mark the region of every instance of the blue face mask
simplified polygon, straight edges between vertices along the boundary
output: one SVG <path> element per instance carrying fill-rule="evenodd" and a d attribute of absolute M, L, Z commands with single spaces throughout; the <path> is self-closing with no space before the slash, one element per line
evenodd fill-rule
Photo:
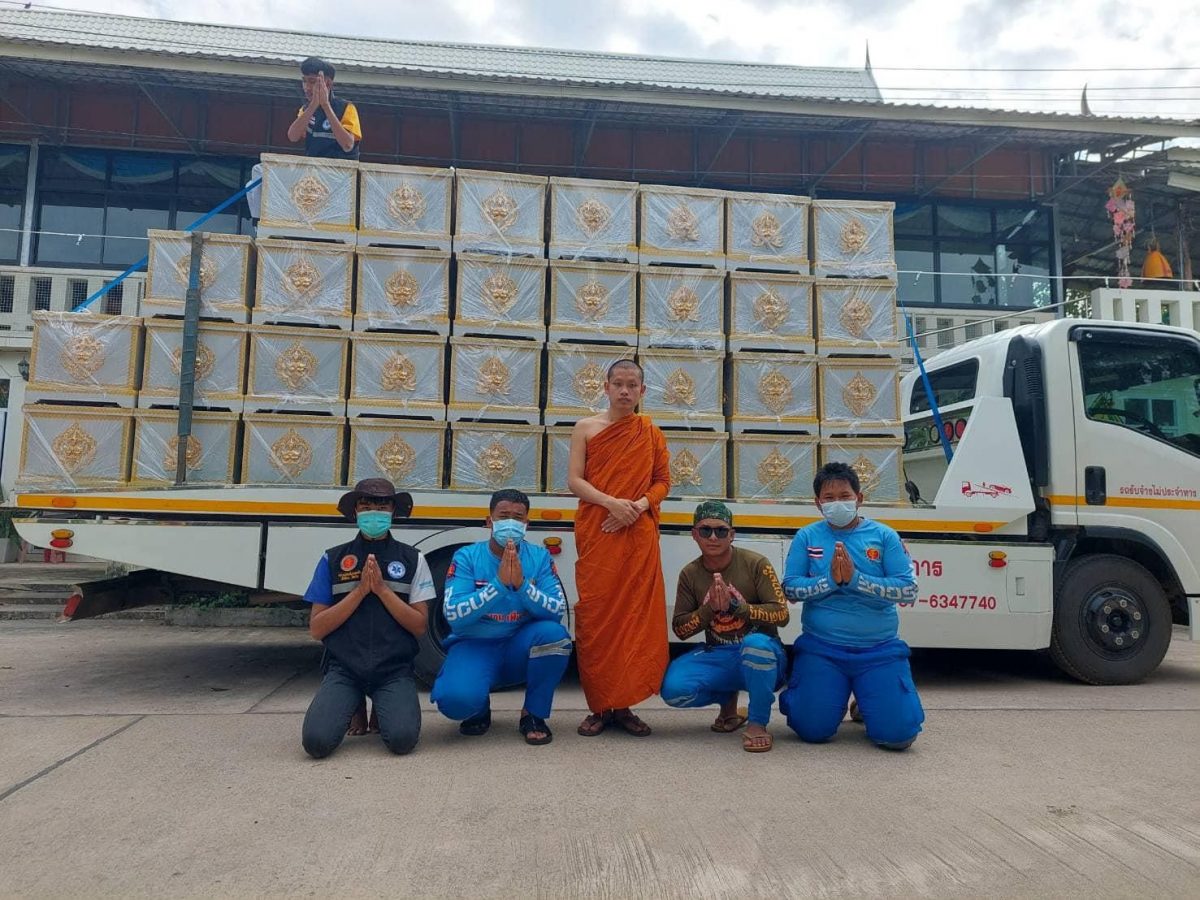
<path fill-rule="evenodd" d="M 821 512 L 828 523 L 835 528 L 844 528 L 850 525 L 858 515 L 858 505 L 856 501 L 827 501 L 821 505 Z"/>
<path fill-rule="evenodd" d="M 526 523 L 515 519 L 503 519 L 492 521 L 492 537 L 503 548 L 510 539 L 515 543 L 521 542 L 524 538 L 526 531 Z"/>
<path fill-rule="evenodd" d="M 356 513 L 356 522 L 362 534 L 369 539 L 378 539 L 387 534 L 392 523 L 392 512 L 383 510 L 365 510 Z"/>

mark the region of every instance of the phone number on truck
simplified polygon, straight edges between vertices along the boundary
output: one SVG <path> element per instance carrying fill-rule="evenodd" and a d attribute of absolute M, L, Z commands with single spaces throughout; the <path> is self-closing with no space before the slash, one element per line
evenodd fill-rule
<path fill-rule="evenodd" d="M 952 609 L 964 611 L 976 610 L 981 611 L 994 611 L 997 607 L 997 597 L 989 595 L 963 594 L 932 594 L 927 597 L 923 597 L 909 603 L 899 604 L 906 607 L 923 606 L 933 609 Z"/>

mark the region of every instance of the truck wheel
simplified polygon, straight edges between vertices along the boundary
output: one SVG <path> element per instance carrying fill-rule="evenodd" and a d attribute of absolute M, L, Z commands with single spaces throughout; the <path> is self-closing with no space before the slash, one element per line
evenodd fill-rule
<path fill-rule="evenodd" d="M 1056 587 L 1050 654 L 1056 663 L 1066 674 L 1086 683 L 1100 685 L 1131 684 L 1142 680 L 1155 670 L 1165 655 L 1171 638 L 1172 626 L 1171 609 L 1161 585 L 1142 565 L 1120 556 L 1105 554 L 1080 558 L 1067 565 Z"/>
<path fill-rule="evenodd" d="M 439 672 L 446 655 L 443 645 L 444 639 L 451 633 L 443 612 L 442 602 L 447 571 L 458 546 L 448 546 L 436 550 L 426 556 L 437 593 L 436 599 L 428 604 L 428 626 L 426 632 L 419 640 L 420 647 L 414 663 L 414 673 L 419 681 L 427 687 L 431 687 Z"/>

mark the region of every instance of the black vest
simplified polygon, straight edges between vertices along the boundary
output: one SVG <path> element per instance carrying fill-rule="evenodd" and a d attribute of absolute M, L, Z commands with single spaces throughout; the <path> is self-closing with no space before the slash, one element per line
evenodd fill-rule
<path fill-rule="evenodd" d="M 349 152 L 342 150 L 333 134 L 323 107 L 318 106 L 307 126 L 305 147 L 307 157 L 350 159 L 355 160 L 359 159 L 361 141 L 356 140 Z M 329 102 L 339 122 L 349 102 L 332 96 Z"/>
<path fill-rule="evenodd" d="M 326 636 L 323 642 L 330 655 L 359 678 L 370 680 L 410 669 L 419 647 L 417 638 L 399 624 L 376 595 L 372 593 L 365 597 L 354 612 L 338 629 Z M 387 585 L 405 602 L 409 602 L 419 554 L 413 547 L 399 542 L 390 536 L 383 540 L 368 541 L 359 533 L 354 540 L 325 552 L 332 578 L 333 603 L 338 602 L 357 587 L 368 555 L 374 554 Z"/>

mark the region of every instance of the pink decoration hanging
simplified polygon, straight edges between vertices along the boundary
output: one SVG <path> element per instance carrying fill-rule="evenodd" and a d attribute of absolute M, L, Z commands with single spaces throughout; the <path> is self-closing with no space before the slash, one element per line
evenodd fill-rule
<path fill-rule="evenodd" d="M 1135 233 L 1135 206 L 1132 193 L 1119 176 L 1117 180 L 1108 190 L 1108 200 L 1104 207 L 1111 218 L 1114 238 L 1117 246 L 1116 253 L 1118 268 L 1118 286 L 1123 289 L 1131 287 L 1133 282 L 1130 267 L 1131 254 Z"/>

